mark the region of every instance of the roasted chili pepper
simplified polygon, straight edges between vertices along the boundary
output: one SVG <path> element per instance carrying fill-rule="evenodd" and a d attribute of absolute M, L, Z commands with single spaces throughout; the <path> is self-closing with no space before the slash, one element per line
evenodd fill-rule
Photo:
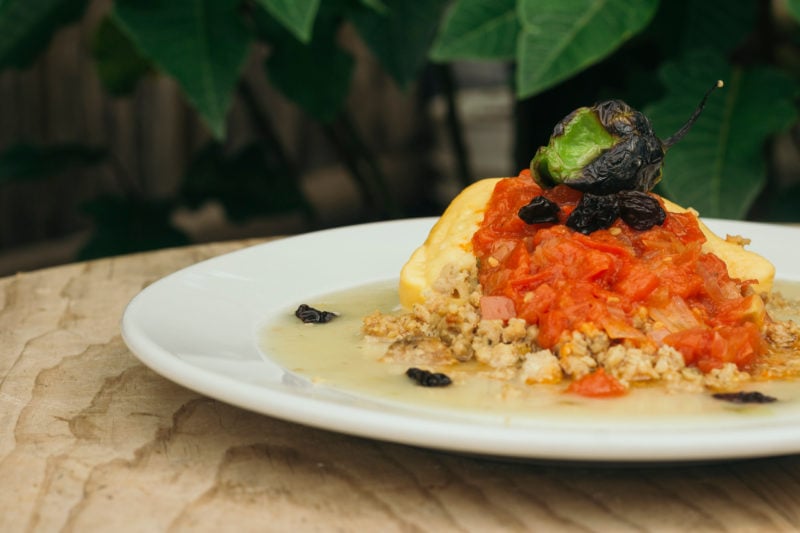
<path fill-rule="evenodd" d="M 532 176 L 543 189 L 563 183 L 585 194 L 566 221 L 568 227 L 585 234 L 608 227 L 619 217 L 634 229 L 645 230 L 664 222 L 666 214 L 658 201 L 647 193 L 661 180 L 663 162 L 666 150 L 685 136 L 699 117 L 711 92 L 723 85 L 719 80 L 705 94 L 690 118 L 675 134 L 663 141 L 656 136 L 648 117 L 619 100 L 604 101 L 591 107 L 581 107 L 569 114 L 556 125 L 548 145 L 539 148 L 531 162 Z M 526 223 L 555 222 L 558 218 L 551 208 L 545 209 L 544 197 L 534 197 L 518 214 Z"/>
<path fill-rule="evenodd" d="M 531 162 L 531 169 L 535 180 L 546 189 L 558 184 L 564 184 L 581 191 L 602 195 L 627 190 L 650 191 L 661 179 L 664 156 L 667 149 L 685 136 L 699 116 L 711 92 L 723 84 L 719 80 L 706 94 L 690 118 L 679 131 L 664 141 L 656 137 L 648 118 L 621 100 L 604 101 L 591 107 L 581 107 L 571 113 L 556 125 L 548 145 L 539 148 Z"/>

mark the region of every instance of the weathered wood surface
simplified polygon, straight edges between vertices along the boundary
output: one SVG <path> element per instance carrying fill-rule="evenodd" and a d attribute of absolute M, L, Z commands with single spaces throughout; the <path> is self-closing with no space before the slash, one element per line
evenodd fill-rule
<path fill-rule="evenodd" d="M 139 363 L 120 340 L 119 321 L 125 305 L 138 291 L 161 276 L 199 260 L 244 246 L 253 241 L 192 247 L 70 265 L 0 279 L 0 531 L 547 531 L 784 531 L 800 529 L 800 456 L 712 464 L 622 468 L 568 464 L 494 461 L 362 439 L 309 428 L 259 415 L 204 397 L 165 380 Z"/>

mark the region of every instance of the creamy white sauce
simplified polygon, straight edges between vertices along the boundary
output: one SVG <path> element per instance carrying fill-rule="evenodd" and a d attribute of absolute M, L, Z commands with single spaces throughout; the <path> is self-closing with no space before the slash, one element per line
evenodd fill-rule
<path fill-rule="evenodd" d="M 508 383 L 479 376 L 459 377 L 447 388 L 427 388 L 418 386 L 404 374 L 408 366 L 379 361 L 387 347 L 386 343 L 365 339 L 361 333 L 362 318 L 376 310 L 387 313 L 398 310 L 397 285 L 395 281 L 367 285 L 301 302 L 323 310 L 334 311 L 341 316 L 326 324 L 304 324 L 293 315 L 295 309 L 288 309 L 284 316 L 267 325 L 262 334 L 261 345 L 265 355 L 291 372 L 304 376 L 320 387 L 329 387 L 384 401 L 448 409 L 476 414 L 561 419 L 566 418 L 655 419 L 706 417 L 713 415 L 761 416 L 800 407 L 800 381 L 750 382 L 742 390 L 755 390 L 779 398 L 778 403 L 738 405 L 711 398 L 710 393 L 667 392 L 662 386 L 635 387 L 626 396 L 607 399 L 586 398 L 563 392 L 565 385 L 527 385 L 520 383 Z M 800 298 L 800 283 L 777 282 L 775 288 L 788 298 Z"/>

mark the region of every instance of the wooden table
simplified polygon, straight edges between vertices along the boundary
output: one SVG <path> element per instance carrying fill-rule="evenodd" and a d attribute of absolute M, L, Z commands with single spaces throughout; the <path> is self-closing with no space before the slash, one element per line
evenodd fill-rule
<path fill-rule="evenodd" d="M 624 467 L 489 460 L 340 435 L 259 415 L 204 397 L 164 379 L 139 363 L 120 338 L 119 321 L 127 301 L 149 283 L 188 264 L 256 242 L 240 242 L 183 248 L 75 264 L 0 279 L 0 531 L 331 531 L 634 531 L 751 531 L 800 529 L 800 456 L 700 465 Z"/>

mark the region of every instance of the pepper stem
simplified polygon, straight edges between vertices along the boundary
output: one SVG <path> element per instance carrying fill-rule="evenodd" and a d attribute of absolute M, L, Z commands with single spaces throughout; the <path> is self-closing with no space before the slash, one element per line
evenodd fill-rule
<path fill-rule="evenodd" d="M 690 130 L 700 115 L 704 108 L 709 95 L 716 89 L 721 88 L 725 85 L 722 80 L 717 80 L 715 84 L 706 92 L 697 108 L 694 111 L 692 115 L 682 127 L 674 134 L 662 142 L 663 149 L 667 149 L 682 139 Z"/>

